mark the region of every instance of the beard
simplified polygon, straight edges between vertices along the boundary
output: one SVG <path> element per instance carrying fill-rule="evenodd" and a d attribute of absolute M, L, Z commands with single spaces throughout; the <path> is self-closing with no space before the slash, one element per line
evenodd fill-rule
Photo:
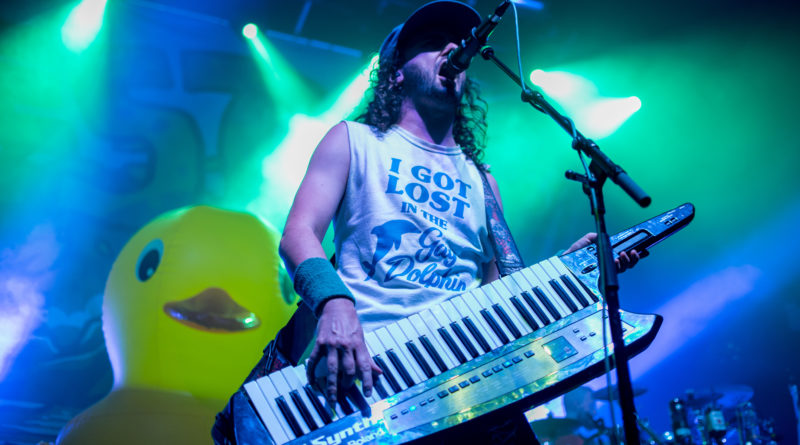
<path fill-rule="evenodd" d="M 450 81 L 442 83 L 438 82 L 437 75 L 429 69 L 424 69 L 419 65 L 412 63 L 407 63 L 403 70 L 404 78 L 403 85 L 405 96 L 413 98 L 415 101 L 420 100 L 426 104 L 438 108 L 452 108 L 456 107 L 460 104 L 463 91 L 461 85 L 454 81 Z"/>

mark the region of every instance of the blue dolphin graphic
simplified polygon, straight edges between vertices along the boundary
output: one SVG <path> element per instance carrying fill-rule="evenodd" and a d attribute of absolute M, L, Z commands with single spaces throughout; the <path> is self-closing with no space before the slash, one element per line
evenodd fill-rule
<path fill-rule="evenodd" d="M 362 262 L 362 267 L 367 274 L 366 281 L 373 277 L 378 263 L 393 248 L 398 248 L 402 240 L 402 235 L 409 233 L 422 233 L 413 223 L 406 220 L 391 220 L 380 226 L 377 226 L 372 229 L 371 234 L 376 235 L 377 239 L 376 248 L 373 256 L 372 263 Z"/>

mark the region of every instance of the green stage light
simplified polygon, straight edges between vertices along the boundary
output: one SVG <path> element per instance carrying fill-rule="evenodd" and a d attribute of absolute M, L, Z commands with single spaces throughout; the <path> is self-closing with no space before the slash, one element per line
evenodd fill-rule
<path fill-rule="evenodd" d="M 275 102 L 278 112 L 284 115 L 286 119 L 308 106 L 311 102 L 312 94 L 292 65 L 286 60 L 270 41 L 264 33 L 258 32 L 253 38 L 247 38 L 251 48 L 257 56 L 256 60 L 269 95 Z"/>
<path fill-rule="evenodd" d="M 350 82 L 341 90 L 333 104 L 320 117 L 332 124 L 336 122 L 349 114 L 359 105 L 370 85 L 370 76 L 372 71 L 378 66 L 379 57 L 376 53 L 367 65 L 359 72 L 354 79 Z"/>
<path fill-rule="evenodd" d="M 106 0 L 84 0 L 72 9 L 61 29 L 61 35 L 64 45 L 70 50 L 76 53 L 84 51 L 96 38 L 102 26 L 104 13 L 106 5 Z"/>
<path fill-rule="evenodd" d="M 255 39 L 258 33 L 258 28 L 255 24 L 251 23 L 247 23 L 243 28 L 242 32 L 245 37 L 249 39 Z"/>
<path fill-rule="evenodd" d="M 599 93 L 594 83 L 583 77 L 564 71 L 552 71 L 534 70 L 530 76 L 531 82 L 542 89 L 545 94 L 554 100 L 554 104 L 563 109 L 567 116 L 571 117 L 580 131 L 593 138 L 603 138 L 609 136 L 621 126 L 630 116 L 641 108 L 641 102 L 638 97 L 618 98 L 603 97 Z"/>
<path fill-rule="evenodd" d="M 368 88 L 370 74 L 379 61 L 376 54 L 334 97 L 333 102 L 322 112 L 315 115 L 298 112 L 289 118 L 289 129 L 286 136 L 262 162 L 263 181 L 260 195 L 247 205 L 247 209 L 281 229 L 295 194 L 303 177 L 313 151 L 322 138 L 330 128 L 349 116 L 359 104 Z"/>
<path fill-rule="evenodd" d="M 617 98 L 599 99 L 588 105 L 581 119 L 583 122 L 585 132 L 595 138 L 602 138 L 608 136 L 618 129 L 622 124 L 641 108 L 641 100 L 637 97 L 633 96 L 626 98 Z"/>
<path fill-rule="evenodd" d="M 533 84 L 540 87 L 547 95 L 556 100 L 569 102 L 590 96 L 596 95 L 596 88 L 593 83 L 586 79 L 571 73 L 560 71 L 555 71 L 547 72 L 538 69 L 531 72 L 530 79 Z"/>

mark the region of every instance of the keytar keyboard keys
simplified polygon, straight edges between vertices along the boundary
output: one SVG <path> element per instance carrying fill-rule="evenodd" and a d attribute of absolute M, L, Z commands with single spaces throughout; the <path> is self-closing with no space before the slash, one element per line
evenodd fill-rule
<path fill-rule="evenodd" d="M 258 385 L 264 395 L 264 397 L 275 415 L 277 422 L 282 428 L 287 437 L 291 440 L 297 437 L 297 434 L 290 424 L 277 402 L 279 395 L 274 386 L 271 380 L 271 374 L 255 381 Z"/>
<path fill-rule="evenodd" d="M 244 384 L 248 396 L 256 408 L 258 414 L 272 438 L 278 444 L 283 444 L 294 438 L 288 436 L 281 423 L 278 419 L 279 414 L 275 413 L 271 406 L 267 401 L 263 392 L 256 381 L 252 381 Z"/>
<path fill-rule="evenodd" d="M 515 339 L 532 332 L 530 328 L 516 312 L 510 301 L 510 297 L 514 295 L 508 289 L 502 281 L 497 280 L 487 285 L 483 286 L 485 295 L 493 302 L 492 306 L 496 314 L 506 326 Z"/>
<path fill-rule="evenodd" d="M 288 367 L 280 370 L 279 372 L 282 373 L 289 387 L 292 392 L 297 392 L 297 397 L 300 397 L 301 400 L 312 419 L 313 420 L 313 426 L 319 427 L 323 426 L 325 423 L 316 411 L 312 400 L 309 398 L 304 389 L 304 382 L 299 380 L 296 369 L 292 367 Z M 312 430 L 317 429 L 310 424 L 312 423 L 307 421 L 307 423 Z M 302 409 L 298 407 L 303 417 L 306 417 Z M 302 367 L 302 372 L 305 372 L 305 367 Z"/>
<path fill-rule="evenodd" d="M 293 430 L 295 429 L 295 425 L 300 428 L 300 432 L 298 435 L 308 434 L 311 430 L 309 426 L 303 421 L 301 411 L 291 402 L 291 398 L 290 394 L 291 390 L 282 372 L 275 372 L 269 375 L 269 376 L 274 385 L 276 390 L 279 395 L 278 399 L 282 399 L 286 409 L 288 409 L 288 413 L 285 413 Z"/>
<path fill-rule="evenodd" d="M 409 318 L 416 326 L 422 325 L 423 330 L 427 329 L 427 333 L 426 336 L 441 357 L 448 369 L 452 368 L 458 365 L 458 361 L 437 333 L 437 329 L 442 327 L 436 318 L 430 310 L 425 310 L 416 315 L 414 315 Z"/>
<path fill-rule="evenodd" d="M 479 311 L 485 307 L 480 304 L 472 293 L 466 293 L 460 296 L 462 303 L 457 306 L 459 311 L 463 317 L 469 317 L 484 339 L 490 345 L 492 350 L 496 349 L 503 344 L 497 335 L 483 318 Z M 476 341 L 481 341 L 476 338 Z"/>

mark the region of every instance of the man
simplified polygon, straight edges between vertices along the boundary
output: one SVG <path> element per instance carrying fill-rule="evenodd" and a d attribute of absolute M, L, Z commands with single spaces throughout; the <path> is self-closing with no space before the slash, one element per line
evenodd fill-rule
<path fill-rule="evenodd" d="M 345 385 L 360 377 L 366 392 L 372 390 L 372 372 L 380 372 L 370 358 L 363 341 L 362 324 L 370 331 L 499 277 L 487 233 L 483 190 L 479 169 L 484 171 L 495 196 L 499 198 L 496 181 L 480 162 L 485 110 L 481 105 L 476 84 L 462 73 L 452 80 L 439 73 L 449 54 L 480 20 L 480 15 L 468 5 L 450 1 L 435 1 L 421 7 L 389 35 L 380 50 L 380 64 L 372 100 L 359 120 L 369 125 L 344 121 L 330 130 L 317 147 L 291 209 L 279 248 L 300 295 L 319 315 L 316 343 L 309 359 L 309 381 L 317 377 L 311 374 L 321 360 L 328 366 L 324 386 L 330 399 L 335 400 L 338 371 L 343 371 Z M 320 244 L 332 219 L 334 224 L 338 276 L 334 276 Z M 322 274 L 338 285 L 315 295 L 311 278 L 319 280 Z M 639 258 L 634 251 L 630 257 L 623 253 L 621 268 L 631 267 Z M 593 241 L 593 235 L 587 235 L 570 247 L 570 252 Z M 339 286 L 340 277 L 346 286 Z"/>
<path fill-rule="evenodd" d="M 360 378 L 365 395 L 369 396 L 381 369 L 374 363 L 365 344 L 363 334 L 498 278 L 488 234 L 481 170 L 485 175 L 499 202 L 497 184 L 481 162 L 486 109 L 477 92 L 477 85 L 463 73 L 450 79 L 439 72 L 448 55 L 482 18 L 473 8 L 456 1 L 434 1 L 421 7 L 403 24 L 395 28 L 381 45 L 379 67 L 373 78 L 370 101 L 357 122 L 342 122 L 332 128 L 317 146 L 291 208 L 279 248 L 299 295 L 317 317 L 315 340 L 307 364 L 308 378 L 334 403 L 338 392 Z M 336 268 L 328 261 L 320 243 L 333 220 Z M 632 267 L 639 256 L 624 256 L 620 268 Z M 589 234 L 571 246 L 575 250 L 594 240 Z M 277 369 L 271 359 L 265 361 L 265 371 Z"/>

